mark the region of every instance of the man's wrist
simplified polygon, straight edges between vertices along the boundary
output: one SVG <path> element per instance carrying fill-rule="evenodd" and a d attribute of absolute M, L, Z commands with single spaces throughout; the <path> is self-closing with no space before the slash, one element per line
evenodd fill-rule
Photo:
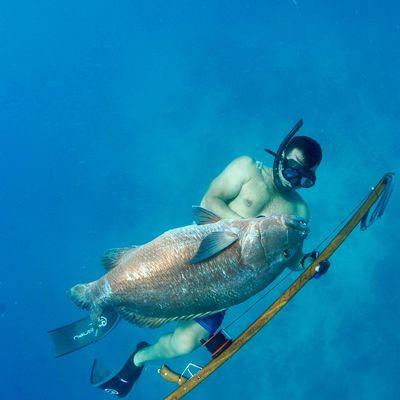
<path fill-rule="evenodd" d="M 316 259 L 319 255 L 319 252 L 315 251 L 311 251 L 313 252 L 307 253 L 305 254 L 300 261 L 300 263 L 302 267 L 302 269 L 306 269 L 307 267 L 309 265 L 316 260 Z M 308 265 L 306 265 L 307 264 L 308 262 Z"/>

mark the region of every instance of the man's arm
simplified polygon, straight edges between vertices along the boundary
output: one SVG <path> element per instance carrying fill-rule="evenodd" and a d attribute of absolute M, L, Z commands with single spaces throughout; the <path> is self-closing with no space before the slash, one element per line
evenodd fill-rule
<path fill-rule="evenodd" d="M 298 207 L 298 211 L 297 215 L 302 218 L 308 223 L 310 218 L 310 213 L 308 205 L 303 201 L 300 203 Z"/>
<path fill-rule="evenodd" d="M 224 170 L 221 174 L 214 179 L 201 202 L 201 206 L 212 211 L 223 219 L 231 219 L 244 218 L 229 208 L 228 203 L 237 197 L 243 185 L 250 179 L 249 170 L 254 162 L 253 159 L 247 156 L 242 156 L 232 161 Z"/>

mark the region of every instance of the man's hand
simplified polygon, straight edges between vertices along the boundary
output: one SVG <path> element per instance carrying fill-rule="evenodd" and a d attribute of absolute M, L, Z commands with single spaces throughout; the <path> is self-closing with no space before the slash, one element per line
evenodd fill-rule
<path fill-rule="evenodd" d="M 330 266 L 330 262 L 329 260 L 325 260 L 321 262 L 320 263 L 320 264 L 316 266 L 315 270 L 315 274 L 313 276 L 314 279 L 318 279 L 327 272 Z"/>

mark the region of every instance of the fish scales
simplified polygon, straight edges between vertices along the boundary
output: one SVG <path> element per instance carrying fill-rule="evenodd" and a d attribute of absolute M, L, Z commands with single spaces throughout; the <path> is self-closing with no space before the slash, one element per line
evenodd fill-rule
<path fill-rule="evenodd" d="M 192 265 L 188 262 L 195 254 L 201 240 L 210 233 L 218 231 L 221 224 L 214 224 L 200 227 L 192 226 L 169 231 L 140 249 L 131 251 L 130 257 L 125 259 L 102 279 L 107 279 L 112 289 L 114 305 L 125 304 L 133 300 L 140 311 L 152 316 L 174 317 L 178 306 L 185 313 L 202 313 L 214 308 L 218 304 L 217 299 L 221 293 L 222 283 L 237 273 L 236 267 L 240 266 L 239 244 L 235 244 L 223 254 L 201 263 Z M 192 304 L 184 297 L 190 294 L 203 299 L 202 304 Z M 166 302 L 172 305 L 169 314 L 165 306 Z M 208 292 L 203 290 L 205 286 L 209 287 Z"/>

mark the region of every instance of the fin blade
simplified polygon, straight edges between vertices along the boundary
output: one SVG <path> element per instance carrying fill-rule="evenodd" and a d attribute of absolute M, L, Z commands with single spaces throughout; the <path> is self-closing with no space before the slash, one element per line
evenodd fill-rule
<path fill-rule="evenodd" d="M 95 329 L 92 320 L 90 316 L 61 327 L 52 330 L 48 332 L 53 343 L 54 347 L 54 353 L 55 357 L 59 357 L 80 349 L 98 341 L 104 337 L 116 326 L 119 321 L 119 314 L 113 309 L 108 307 L 102 314 L 97 324 L 97 329 Z"/>
<path fill-rule="evenodd" d="M 198 225 L 202 225 L 206 224 L 215 223 L 221 220 L 221 218 L 211 211 L 202 207 L 198 206 L 192 206 L 193 217 L 196 224 Z"/>
<path fill-rule="evenodd" d="M 211 233 L 203 239 L 195 256 L 191 259 L 190 263 L 199 263 L 219 254 L 221 252 L 237 241 L 239 238 L 237 235 L 231 232 L 217 232 L 219 231 Z"/>
<path fill-rule="evenodd" d="M 117 248 L 112 248 L 106 251 L 101 260 L 102 264 L 107 271 L 109 271 L 116 267 L 121 258 L 129 251 L 132 250 L 139 248 L 141 246 L 133 246 L 129 247 Z"/>
<path fill-rule="evenodd" d="M 90 378 L 90 383 L 94 386 L 98 386 L 102 384 L 103 382 L 107 382 L 112 373 L 112 372 L 96 359 L 95 359 L 92 366 Z"/>

